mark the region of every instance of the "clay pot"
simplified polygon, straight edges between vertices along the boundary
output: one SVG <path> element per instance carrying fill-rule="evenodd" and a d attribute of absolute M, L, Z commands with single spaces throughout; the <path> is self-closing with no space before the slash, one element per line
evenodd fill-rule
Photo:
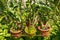
<path fill-rule="evenodd" d="M 21 37 L 21 31 L 23 30 L 17 30 L 15 33 L 13 28 L 10 28 L 10 32 L 13 37 L 17 38 Z"/>
<path fill-rule="evenodd" d="M 39 25 L 38 27 L 38 31 L 39 29 L 41 33 L 41 36 L 46 37 L 48 37 L 50 33 L 50 27 L 45 28 L 47 29 L 42 29 Z"/>
<path fill-rule="evenodd" d="M 29 33 L 28 29 L 29 31 L 28 27 L 25 27 L 25 33 L 30 36 L 32 36 L 36 34 L 36 29 L 34 27 L 34 30 L 32 30 L 31 29 Z M 30 33 L 31 31 L 32 31 L 32 33 Z"/>

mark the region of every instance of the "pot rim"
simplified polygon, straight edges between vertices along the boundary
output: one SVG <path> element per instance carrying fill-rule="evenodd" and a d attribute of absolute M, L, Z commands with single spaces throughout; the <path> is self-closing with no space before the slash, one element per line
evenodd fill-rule
<path fill-rule="evenodd" d="M 10 30 L 10 32 L 16 34 L 17 33 L 21 33 L 22 30 L 17 30 L 17 32 L 15 32 L 13 31 L 13 27 L 11 27 Z"/>
<path fill-rule="evenodd" d="M 50 29 L 49 25 L 48 28 L 44 30 L 40 28 L 42 27 L 38 26 L 38 30 L 45 32 L 49 31 Z"/>

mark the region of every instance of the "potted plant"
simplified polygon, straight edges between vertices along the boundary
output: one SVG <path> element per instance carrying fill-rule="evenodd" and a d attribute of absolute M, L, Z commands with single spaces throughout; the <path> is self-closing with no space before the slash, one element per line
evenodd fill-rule
<path fill-rule="evenodd" d="M 36 11 L 33 11 L 32 0 L 28 0 L 28 5 L 26 5 L 27 7 L 27 12 L 25 12 L 29 14 L 27 14 L 28 16 L 26 18 L 26 25 L 25 29 L 24 29 L 26 34 L 31 37 L 33 37 L 36 33 L 36 29 L 34 25 L 35 25 L 35 23 L 36 19 L 35 21 L 36 16 L 35 18 L 36 14 L 34 12 Z M 26 2 L 26 4 L 27 4 L 27 3 Z M 28 11 L 28 9 L 29 9 L 29 10 Z"/>
<path fill-rule="evenodd" d="M 21 36 L 21 31 L 22 33 L 21 27 L 21 23 L 17 22 L 13 22 L 13 26 L 10 28 L 10 32 L 12 35 L 13 36 L 16 38 L 22 37 Z"/>
<path fill-rule="evenodd" d="M 47 25 L 48 20 L 49 21 L 49 13 L 50 11 L 49 10 L 52 10 L 50 9 L 51 8 L 45 5 L 44 6 L 40 4 L 40 6 L 39 6 L 38 15 L 39 15 L 39 20 L 38 20 L 38 30 L 40 30 L 41 33 L 41 36 L 46 37 L 49 36 L 49 33 L 50 33 L 50 26 L 49 25 Z M 46 9 L 45 11 L 44 9 Z M 48 11 L 47 11 L 48 10 Z"/>
<path fill-rule="evenodd" d="M 34 25 L 31 25 L 33 24 L 29 21 L 27 22 L 26 23 L 25 32 L 28 36 L 33 37 L 36 33 L 36 27 L 35 29 Z"/>
<path fill-rule="evenodd" d="M 18 38 L 21 37 L 21 33 L 22 33 L 22 22 L 21 22 L 21 16 L 22 16 L 21 14 L 23 13 L 21 13 L 21 5 L 22 3 L 21 2 L 18 2 L 19 0 L 18 1 L 16 0 L 15 1 L 10 1 L 8 2 L 9 9 L 12 14 L 11 15 L 14 14 L 15 16 L 13 16 L 15 18 L 11 19 L 14 22 L 12 23 L 12 27 L 10 28 L 10 32 L 12 34 L 13 37 Z M 10 7 L 12 5 L 12 7 Z M 19 1 L 22 1 L 22 0 Z M 11 8 L 11 11 L 10 8 Z M 17 2 L 16 2 L 17 1 Z M 12 4 L 11 3 L 12 3 Z M 10 4 L 10 5 L 9 5 Z M 12 12 L 13 11 L 13 12 Z"/>
<path fill-rule="evenodd" d="M 43 15 L 39 15 L 40 20 L 39 18 L 38 23 L 39 24 L 38 27 L 39 31 L 40 29 L 41 35 L 42 36 L 48 36 L 50 32 L 50 28 L 47 24 L 47 23 L 49 19 L 50 18 L 46 18 L 49 17 L 44 15 L 46 14 L 41 14 Z"/>

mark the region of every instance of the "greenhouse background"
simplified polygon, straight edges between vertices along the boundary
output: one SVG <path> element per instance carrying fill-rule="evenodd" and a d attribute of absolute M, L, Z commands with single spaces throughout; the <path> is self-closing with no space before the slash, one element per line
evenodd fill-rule
<path fill-rule="evenodd" d="M 60 40 L 60 0 L 0 0 L 0 40 Z"/>

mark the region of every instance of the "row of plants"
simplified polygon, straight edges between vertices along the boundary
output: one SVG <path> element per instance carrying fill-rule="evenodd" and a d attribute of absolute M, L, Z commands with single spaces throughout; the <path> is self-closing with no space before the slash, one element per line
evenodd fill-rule
<path fill-rule="evenodd" d="M 1 31 L 3 32 L 0 32 L 1 33 L 2 33 L 1 37 L 2 36 L 1 40 L 8 40 L 6 39 L 2 39 L 7 37 L 6 36 L 10 37 L 19 38 L 23 36 L 30 36 L 28 37 L 33 38 L 35 36 L 47 37 L 50 38 L 48 37 L 53 37 L 55 35 L 56 37 L 56 33 L 57 31 L 59 34 L 59 28 L 58 30 L 59 24 L 60 18 L 59 20 L 60 13 L 59 15 L 60 11 L 60 7 L 59 9 L 60 1 L 59 0 L 55 1 L 56 0 L 52 1 L 54 0 L 48 0 L 50 1 L 46 0 L 46 2 L 45 3 L 41 1 L 36 2 L 35 0 L 27 0 L 25 5 L 24 3 L 23 5 L 23 1 L 21 0 L 5 0 L 7 1 L 3 0 L 0 0 L 0 15 L 1 13 L 0 18 L 0 22 L 1 26 L 0 24 L 1 28 L 2 26 Z M 6 24 L 7 28 L 5 26 Z M 13 40 L 13 39 L 14 38 L 10 39 Z M 46 37 L 45 40 L 47 40 Z M 58 29 L 54 29 L 55 28 L 56 28 Z M 18 40 L 17 38 L 16 40 Z M 22 40 L 24 40 L 23 38 Z M 29 40 L 28 38 L 27 40 Z M 53 40 L 55 40 L 54 38 Z M 4 27 L 6 28 L 3 28 Z M 56 32 L 55 31 L 56 30 Z"/>

